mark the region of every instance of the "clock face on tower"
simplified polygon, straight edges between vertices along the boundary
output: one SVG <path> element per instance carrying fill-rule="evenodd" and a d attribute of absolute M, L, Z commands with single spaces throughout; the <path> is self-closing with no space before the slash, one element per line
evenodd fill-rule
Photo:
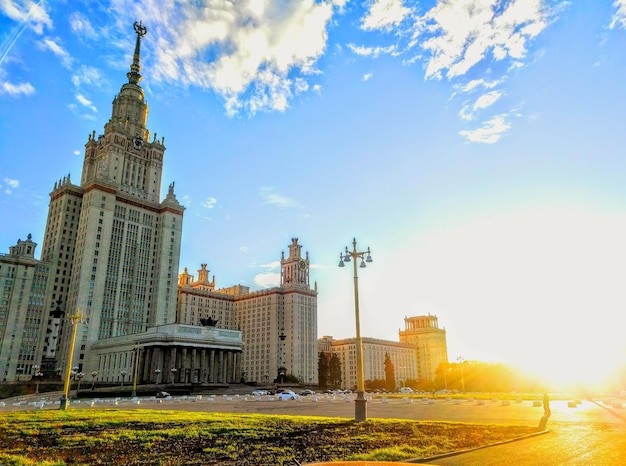
<path fill-rule="evenodd" d="M 133 145 L 134 149 L 139 150 L 143 147 L 143 139 L 139 137 L 135 137 L 133 140 Z"/>
<path fill-rule="evenodd" d="M 301 259 L 298 264 L 299 269 L 303 271 L 306 270 L 306 264 L 305 260 Z"/>

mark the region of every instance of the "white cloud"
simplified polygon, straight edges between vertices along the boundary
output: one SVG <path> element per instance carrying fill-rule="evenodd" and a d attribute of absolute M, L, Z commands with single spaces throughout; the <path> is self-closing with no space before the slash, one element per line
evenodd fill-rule
<path fill-rule="evenodd" d="M 294 95 L 307 89 L 303 82 L 316 73 L 315 62 L 325 51 L 327 39 L 326 29 L 334 8 L 333 3 L 310 0 L 289 0 L 265 3 L 254 0 L 244 0 L 237 2 L 212 2 L 210 9 L 202 2 L 175 3 L 169 2 L 155 6 L 151 0 L 144 0 L 132 5 L 133 12 L 151 12 L 155 17 L 145 19 L 155 50 L 154 79 L 211 89 L 223 97 L 228 114 L 234 114 L 244 110 L 252 114 L 259 111 L 276 110 L 282 111 L 288 107 L 288 102 Z M 113 4 L 115 8 L 128 14 L 128 3 L 120 1 Z"/>
<path fill-rule="evenodd" d="M 79 12 L 74 12 L 76 13 L 71 14 L 69 20 L 72 31 L 82 37 L 96 38 L 98 36 L 93 25 L 91 23 L 89 19 L 84 16 Z"/>
<path fill-rule="evenodd" d="M 67 68 L 71 68 L 73 60 L 69 53 L 60 45 L 55 41 L 51 39 L 47 38 L 42 41 L 43 48 L 49 50 L 56 56 L 61 60 L 61 63 Z"/>
<path fill-rule="evenodd" d="M 497 80 L 491 81 L 487 81 L 483 79 L 474 79 L 467 83 L 466 85 L 458 87 L 460 92 L 468 93 L 476 89 L 481 88 L 489 89 L 493 88 L 501 83 Z"/>
<path fill-rule="evenodd" d="M 367 30 L 388 29 L 393 26 L 397 26 L 410 14 L 412 10 L 404 6 L 401 0 L 376 0 L 369 5 L 369 9 L 366 15 L 362 20 L 362 29 Z"/>
<path fill-rule="evenodd" d="M 365 74 L 362 79 L 364 80 L 362 81 L 367 81 L 371 79 L 373 77 L 373 73 L 370 72 L 370 73 Z"/>
<path fill-rule="evenodd" d="M 22 96 L 22 95 L 26 96 L 31 95 L 35 92 L 35 88 L 29 83 L 23 83 L 15 84 L 8 82 L 0 82 L 0 95 L 8 95 L 14 97 Z"/>
<path fill-rule="evenodd" d="M 285 208 L 288 207 L 301 207 L 300 203 L 293 199 L 283 195 L 274 192 L 274 187 L 263 187 L 259 189 L 262 200 L 266 204 L 270 204 Z"/>
<path fill-rule="evenodd" d="M 613 6 L 618 10 L 613 14 L 612 20 L 610 24 L 610 30 L 618 26 L 622 28 L 626 28 L 626 0 L 614 0 Z"/>
<path fill-rule="evenodd" d="M 395 45 L 384 47 L 371 47 L 359 46 L 352 44 L 347 44 L 347 47 L 354 53 L 361 56 L 365 56 L 369 57 L 376 58 L 381 55 L 386 55 L 390 54 L 393 55 L 397 50 Z"/>
<path fill-rule="evenodd" d="M 214 197 L 209 197 L 202 203 L 202 207 L 204 207 L 208 209 L 213 209 L 215 206 L 217 202 L 217 199 Z"/>
<path fill-rule="evenodd" d="M 280 285 L 280 269 L 281 265 L 280 261 L 273 261 L 267 264 L 263 264 L 260 266 L 268 271 L 262 273 L 256 274 L 253 280 L 254 284 L 264 288 L 268 288 L 278 286 Z"/>
<path fill-rule="evenodd" d="M 7 178 L 9 177 L 4 177 L 3 180 L 6 185 L 6 190 L 5 188 L 4 193 L 9 195 L 13 193 L 13 190 L 19 187 L 19 181 L 15 179 Z"/>
<path fill-rule="evenodd" d="M 74 86 L 78 87 L 84 84 L 90 86 L 99 86 L 105 79 L 102 75 L 99 70 L 93 67 L 81 65 L 75 72 L 72 76 L 71 80 Z"/>
<path fill-rule="evenodd" d="M 88 99 L 84 96 L 80 94 L 75 95 L 77 101 L 84 107 L 85 107 L 95 113 L 97 113 L 97 109 L 89 99 Z"/>
<path fill-rule="evenodd" d="M 478 97 L 475 102 L 471 105 L 467 104 L 463 106 L 458 115 L 464 120 L 473 120 L 476 112 L 489 107 L 499 100 L 502 95 L 501 91 L 490 91 Z"/>
<path fill-rule="evenodd" d="M 510 129 L 510 125 L 501 114 L 487 121 L 479 128 L 472 130 L 463 130 L 458 133 L 472 142 L 478 142 L 492 144 L 498 141 L 506 131 Z"/>
<path fill-rule="evenodd" d="M 11 19 L 29 26 L 38 34 L 42 34 L 44 27 L 52 28 L 52 22 L 45 9 L 46 4 L 41 1 L 36 3 L 30 0 L 18 2 L 9 0 L 0 0 L 0 12 Z"/>
<path fill-rule="evenodd" d="M 268 288 L 275 287 L 280 285 L 280 273 L 273 272 L 271 273 L 263 273 L 255 275 L 253 280 L 255 285 L 259 286 L 263 288 Z"/>
<path fill-rule="evenodd" d="M 492 91 L 487 93 L 480 96 L 476 101 L 473 106 L 474 110 L 483 109 L 488 107 L 494 104 L 502 96 L 501 92 L 497 91 Z"/>
<path fill-rule="evenodd" d="M 496 0 L 461 0 L 453 2 L 440 2 L 423 17 L 420 31 L 430 36 L 420 45 L 431 54 L 426 64 L 426 77 L 440 79 L 445 75 L 449 79 L 464 75 L 491 52 L 494 60 L 498 61 L 508 57 L 520 59 L 525 56 L 529 40 L 537 36 L 548 24 L 550 13 L 543 5 L 542 0 L 514 0 L 505 4 Z"/>

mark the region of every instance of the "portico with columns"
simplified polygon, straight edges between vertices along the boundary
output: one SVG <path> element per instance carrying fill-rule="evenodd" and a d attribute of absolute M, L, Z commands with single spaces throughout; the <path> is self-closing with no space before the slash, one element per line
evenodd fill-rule
<path fill-rule="evenodd" d="M 150 328 L 144 333 L 100 340 L 93 347 L 92 357 L 87 366 L 98 373 L 98 382 L 107 382 L 134 381 L 136 371 L 136 384 L 166 384 L 170 383 L 193 384 L 213 384 L 222 385 L 240 381 L 241 375 L 241 356 L 243 345 L 240 331 L 234 330 L 178 324 L 170 324 Z"/>

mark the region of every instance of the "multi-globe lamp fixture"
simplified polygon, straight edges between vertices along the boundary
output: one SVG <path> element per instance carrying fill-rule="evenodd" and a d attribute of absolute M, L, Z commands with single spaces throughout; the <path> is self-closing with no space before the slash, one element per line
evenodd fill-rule
<path fill-rule="evenodd" d="M 359 300 L 358 293 L 358 284 L 357 261 L 360 258 L 360 268 L 365 268 L 367 263 L 373 262 L 369 246 L 366 251 L 358 252 L 356 239 L 354 238 L 352 243 L 353 247 L 350 251 L 346 245 L 345 253 L 340 253 L 339 267 L 344 267 L 347 262 L 353 261 L 354 277 L 354 293 L 355 307 L 356 329 L 356 342 L 357 386 L 357 396 L 355 402 L 355 421 L 359 422 L 367 420 L 367 401 L 365 397 L 364 382 L 363 347 L 360 332 Z"/>

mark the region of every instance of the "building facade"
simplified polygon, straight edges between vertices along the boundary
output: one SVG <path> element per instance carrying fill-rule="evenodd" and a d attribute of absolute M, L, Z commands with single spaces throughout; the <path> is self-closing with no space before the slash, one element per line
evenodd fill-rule
<path fill-rule="evenodd" d="M 424 316 L 405 317 L 405 329 L 399 331 L 399 338 L 400 342 L 409 343 L 415 345 L 417 356 L 418 379 L 422 381 L 434 381 L 437 368 L 439 364 L 448 362 L 446 331 L 438 326 L 438 317 L 429 314 Z"/>
<path fill-rule="evenodd" d="M 5 382 L 16 381 L 23 377 L 30 379 L 37 371 L 34 367 L 40 364 L 45 341 L 49 341 L 45 332 L 47 320 L 47 312 L 49 264 L 35 259 L 35 250 L 37 245 L 29 234 L 25 241 L 18 240 L 16 245 L 9 247 L 9 254 L 0 254 L 0 381 Z"/>
<path fill-rule="evenodd" d="M 185 270 L 179 277 L 178 317 L 180 322 L 197 325 L 207 325 L 241 330 L 244 344 L 241 362 L 242 378 L 247 381 L 265 383 L 285 380 L 287 376 L 293 376 L 303 383 L 317 383 L 317 287 L 310 288 L 309 271 L 310 267 L 308 253 L 303 257 L 297 238 L 293 238 L 289 248 L 289 256 L 281 255 L 281 279 L 280 286 L 258 291 L 250 291 L 249 287 L 241 285 L 215 290 L 215 276 L 211 280 L 205 263 L 201 265 L 197 280 Z"/>
<path fill-rule="evenodd" d="M 388 354 L 394 367 L 395 377 L 395 386 L 403 386 L 404 381 L 417 378 L 417 355 L 413 344 L 363 337 L 362 341 L 363 349 L 363 358 L 364 380 L 382 380 L 386 379 L 384 362 L 386 354 Z M 356 347 L 356 338 L 336 340 L 331 336 L 325 336 L 319 339 L 318 345 L 319 351 L 327 353 L 329 346 L 332 353 L 337 354 L 341 364 L 342 386 L 348 389 L 355 389 L 357 384 Z"/>

